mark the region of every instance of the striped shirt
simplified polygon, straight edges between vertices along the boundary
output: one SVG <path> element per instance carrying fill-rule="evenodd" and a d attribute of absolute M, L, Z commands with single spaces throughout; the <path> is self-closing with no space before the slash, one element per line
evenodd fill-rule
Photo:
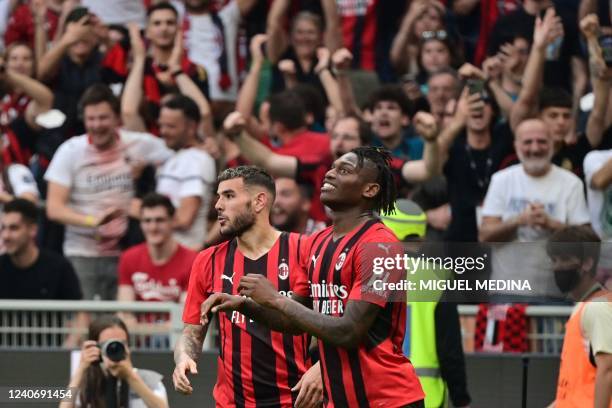
<path fill-rule="evenodd" d="M 295 336 L 273 331 L 235 311 L 230 314 L 219 313 L 218 318 L 220 338 L 217 382 L 212 393 L 218 407 L 273 407 L 292 408 L 298 394 L 291 391 L 308 367 L 307 353 L 308 335 Z M 236 239 L 209 248 L 199 254 L 193 265 L 183 317 L 185 323 L 199 325 L 201 304 L 213 293 L 237 294 L 240 277 L 250 273 L 265 274 L 281 294 L 290 297 L 296 281 L 296 274 L 290 273 L 298 268 L 302 238 L 299 234 L 283 232 L 268 253 L 255 260 L 245 258 L 238 248 Z"/>

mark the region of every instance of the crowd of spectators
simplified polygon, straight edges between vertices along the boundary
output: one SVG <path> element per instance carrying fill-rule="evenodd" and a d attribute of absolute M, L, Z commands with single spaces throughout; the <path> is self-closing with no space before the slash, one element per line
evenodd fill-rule
<path fill-rule="evenodd" d="M 0 21 L 4 50 L 0 66 L 0 207 L 2 222 L 0 274 L 7 289 L 0 297 L 161 301 L 181 301 L 195 251 L 222 241 L 214 212 L 215 180 L 221 169 L 247 163 L 260 165 L 276 178 L 277 196 L 271 221 L 278 228 L 307 234 L 322 229 L 333 215 L 319 201 L 323 176 L 334 160 L 357 146 L 372 145 L 389 149 L 400 194 L 417 202 L 427 212 L 428 240 L 450 242 L 541 242 L 563 226 L 590 224 L 604 242 L 612 242 L 612 70 L 612 29 L 608 2 L 593 0 L 479 0 L 187 0 L 170 2 L 151 0 L 5 0 L 0 2 Z M 520 258 L 497 247 L 494 256 L 511 258 L 513 267 L 492 269 L 494 278 L 531 278 L 542 283 L 535 293 L 549 300 L 562 300 L 551 281 L 551 274 L 541 272 L 546 252 Z M 603 255 L 598 277 L 603 284 L 611 277 L 612 257 Z M 48 279 L 63 281 L 38 284 L 43 265 L 54 270 Z M 524 300 L 499 292 L 506 300 Z"/>

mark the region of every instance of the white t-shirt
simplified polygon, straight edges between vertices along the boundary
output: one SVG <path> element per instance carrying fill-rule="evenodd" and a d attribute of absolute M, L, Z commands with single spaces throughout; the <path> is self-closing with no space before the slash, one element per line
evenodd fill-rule
<path fill-rule="evenodd" d="M 144 27 L 146 16 L 145 4 L 143 0 L 82 0 L 81 4 L 86 7 L 106 24 L 119 24 L 124 25 L 131 22 L 135 22 Z"/>
<path fill-rule="evenodd" d="M 123 209 L 127 214 L 134 191 L 131 163 L 142 162 L 161 164 L 172 156 L 172 151 L 167 148 L 163 140 L 149 134 L 119 130 L 119 142 L 110 150 L 100 151 L 90 142 L 87 135 L 76 136 L 63 143 L 56 152 L 45 175 L 45 180 L 70 188 L 69 206 L 74 210 L 83 214 L 98 216 L 113 207 Z M 121 217 L 110 222 L 115 224 L 112 229 L 120 231 L 120 235 L 100 237 L 98 229 L 70 225 L 66 226 L 66 233 L 64 243 L 64 253 L 68 256 L 99 257 L 106 256 L 118 256 L 120 251 L 118 244 L 127 227 L 127 217 Z"/>
<path fill-rule="evenodd" d="M 16 197 L 20 197 L 25 193 L 29 193 L 34 194 L 37 198 L 40 195 L 33 175 L 27 167 L 21 164 L 10 164 L 6 170 L 6 175 L 10 184 L 10 189 L 4 185 L 4 177 L 0 177 L 0 192 L 8 193 L 12 189 L 12 195 Z M 0 254 L 5 253 L 5 249 L 1 236 L 0 239 Z M 3 206 L 0 202 L 0 216 L 2 213 L 2 208 Z"/>
<path fill-rule="evenodd" d="M 584 196 L 582 181 L 571 172 L 554 165 L 545 176 L 536 178 L 528 175 L 520 163 L 493 174 L 482 211 L 483 216 L 501 217 L 503 222 L 522 213 L 530 202 L 543 204 L 547 215 L 559 222 L 570 225 L 580 225 L 589 223 L 589 217 Z M 531 295 L 560 297 L 561 294 L 555 284 L 549 259 L 545 251 L 546 240 L 552 233 L 548 230 L 526 226 L 520 226 L 517 232 L 517 240 L 509 243 L 502 243 L 493 245 L 492 279 L 527 279 L 532 289 Z M 517 293 L 509 290 L 503 293 Z M 529 245 L 516 244 L 529 242 Z"/>
<path fill-rule="evenodd" d="M 586 155 L 583 166 L 585 174 L 585 181 L 587 185 L 587 192 L 588 206 L 590 214 L 592 227 L 602 240 L 602 247 L 600 261 L 600 266 L 608 268 L 612 268 L 612 184 L 608 186 L 605 190 L 596 190 L 591 187 L 591 181 L 594 174 L 598 171 L 610 160 L 612 160 L 612 150 L 607 150 L 603 151 L 592 151 Z"/>
<path fill-rule="evenodd" d="M 21 164 L 10 164 L 6 170 L 8 180 L 10 184 L 10 188 L 4 185 L 4 180 L 0 177 L 0 192 L 8 192 L 10 189 L 15 197 L 19 197 L 26 193 L 31 193 L 39 197 L 39 192 L 33 175 L 27 167 Z M 0 203 L 0 209 L 2 208 Z"/>
<path fill-rule="evenodd" d="M 192 147 L 179 151 L 160 168 L 157 177 L 157 192 L 169 197 L 175 207 L 178 208 L 182 199 L 189 197 L 201 197 L 200 207 L 191 227 L 187 230 L 175 231 L 174 238 L 183 245 L 196 250 L 201 249 L 206 237 L 206 223 L 211 197 L 211 191 L 216 175 L 216 171 L 214 159 L 209 154 L 198 148 Z"/>
<path fill-rule="evenodd" d="M 213 22 L 210 14 L 196 15 L 185 14 L 183 18 L 187 19 L 189 29 L 185 33 L 185 46 L 188 51 L 188 56 L 191 61 L 207 70 L 210 96 L 212 100 L 234 101 L 237 99 L 239 80 L 237 72 L 236 50 L 239 25 L 241 20 L 241 14 L 236 0 L 232 0 L 219 11 L 218 15 L 223 24 L 225 35 L 225 45 L 227 56 L 228 70 L 231 80 L 231 86 L 223 91 L 219 86 L 221 71 L 218 60 L 222 52 L 222 36 L 217 27 Z"/>

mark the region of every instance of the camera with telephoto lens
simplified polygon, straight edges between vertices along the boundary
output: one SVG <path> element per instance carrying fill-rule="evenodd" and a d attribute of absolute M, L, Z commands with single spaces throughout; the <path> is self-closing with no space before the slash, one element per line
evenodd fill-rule
<path fill-rule="evenodd" d="M 116 362 L 122 361 L 126 358 L 127 352 L 125 344 L 120 340 L 115 339 L 111 339 L 99 344 L 101 354 L 106 357 L 110 360 Z"/>

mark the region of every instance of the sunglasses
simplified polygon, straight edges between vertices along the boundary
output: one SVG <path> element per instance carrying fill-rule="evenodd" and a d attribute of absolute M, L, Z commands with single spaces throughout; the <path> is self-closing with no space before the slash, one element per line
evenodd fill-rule
<path fill-rule="evenodd" d="M 421 39 L 425 41 L 434 39 L 441 40 L 446 40 L 448 37 L 448 33 L 444 30 L 438 30 L 436 31 L 424 31 L 421 35 Z"/>

